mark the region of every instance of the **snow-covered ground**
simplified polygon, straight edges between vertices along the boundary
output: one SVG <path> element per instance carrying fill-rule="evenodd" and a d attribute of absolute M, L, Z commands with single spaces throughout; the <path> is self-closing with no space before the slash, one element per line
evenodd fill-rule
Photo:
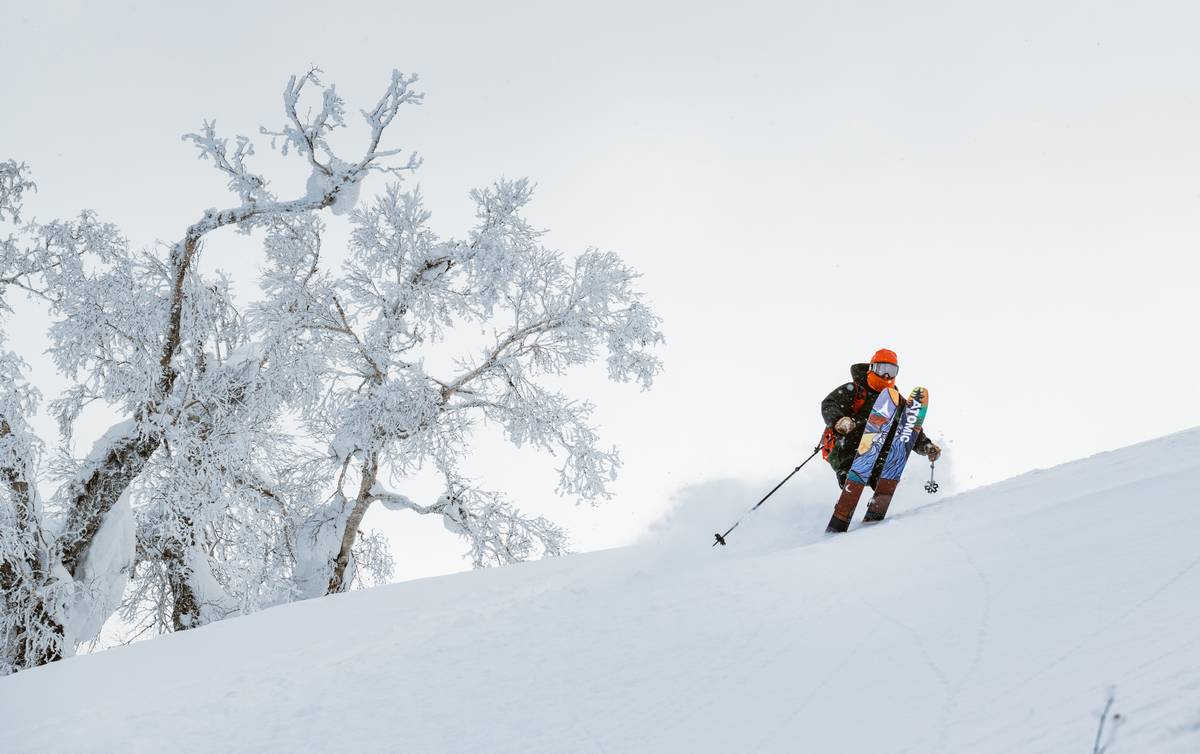
<path fill-rule="evenodd" d="M 7 752 L 625 752 L 997 752 L 1090 752 L 1108 687 L 1116 687 L 1115 709 L 1125 720 L 1109 753 L 1200 752 L 1200 502 L 1194 490 L 1200 470 L 1200 430 L 1193 430 L 907 509 L 881 525 L 830 538 L 819 533 L 833 500 L 806 501 L 801 524 L 763 538 L 762 529 L 779 525 L 779 514 L 748 518 L 726 549 L 663 543 L 419 581 L 291 605 L 0 679 L 0 751 Z M 921 492 L 911 484 L 896 501 L 911 506 Z"/>

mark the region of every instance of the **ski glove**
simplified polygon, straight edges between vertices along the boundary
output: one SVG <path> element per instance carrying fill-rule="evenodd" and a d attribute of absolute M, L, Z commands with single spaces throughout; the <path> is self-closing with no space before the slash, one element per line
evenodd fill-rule
<path fill-rule="evenodd" d="M 856 425 L 854 419 L 850 417 L 842 417 L 835 423 L 834 428 L 835 432 L 841 435 L 846 435 L 853 431 Z"/>
<path fill-rule="evenodd" d="M 940 456 L 941 452 L 940 447 L 931 441 L 924 451 L 924 455 L 929 459 L 931 463 L 936 462 Z"/>

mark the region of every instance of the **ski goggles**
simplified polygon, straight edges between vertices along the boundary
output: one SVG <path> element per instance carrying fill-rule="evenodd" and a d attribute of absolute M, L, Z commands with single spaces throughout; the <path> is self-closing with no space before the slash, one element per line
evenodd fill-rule
<path fill-rule="evenodd" d="M 869 365 L 870 372 L 886 379 L 894 379 L 898 374 L 898 365 L 882 362 L 876 362 Z"/>

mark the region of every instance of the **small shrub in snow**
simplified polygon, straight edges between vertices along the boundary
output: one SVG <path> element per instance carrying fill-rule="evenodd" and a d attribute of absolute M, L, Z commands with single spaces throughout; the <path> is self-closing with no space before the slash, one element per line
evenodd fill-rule
<path fill-rule="evenodd" d="M 1115 689 L 1110 687 L 1105 706 L 1099 716 L 1098 726 L 1093 746 L 1093 754 L 1105 754 L 1115 740 L 1118 728 L 1124 723 L 1125 719 L 1120 713 L 1112 712 L 1115 701 Z M 1108 726 L 1106 735 L 1106 725 Z"/>

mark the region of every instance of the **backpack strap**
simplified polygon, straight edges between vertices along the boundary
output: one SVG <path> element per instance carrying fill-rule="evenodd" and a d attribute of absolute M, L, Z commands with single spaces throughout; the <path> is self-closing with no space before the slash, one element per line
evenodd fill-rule
<path fill-rule="evenodd" d="M 857 415 L 860 412 L 866 401 L 867 391 L 865 387 L 855 382 L 855 392 L 851 408 L 853 415 Z"/>

